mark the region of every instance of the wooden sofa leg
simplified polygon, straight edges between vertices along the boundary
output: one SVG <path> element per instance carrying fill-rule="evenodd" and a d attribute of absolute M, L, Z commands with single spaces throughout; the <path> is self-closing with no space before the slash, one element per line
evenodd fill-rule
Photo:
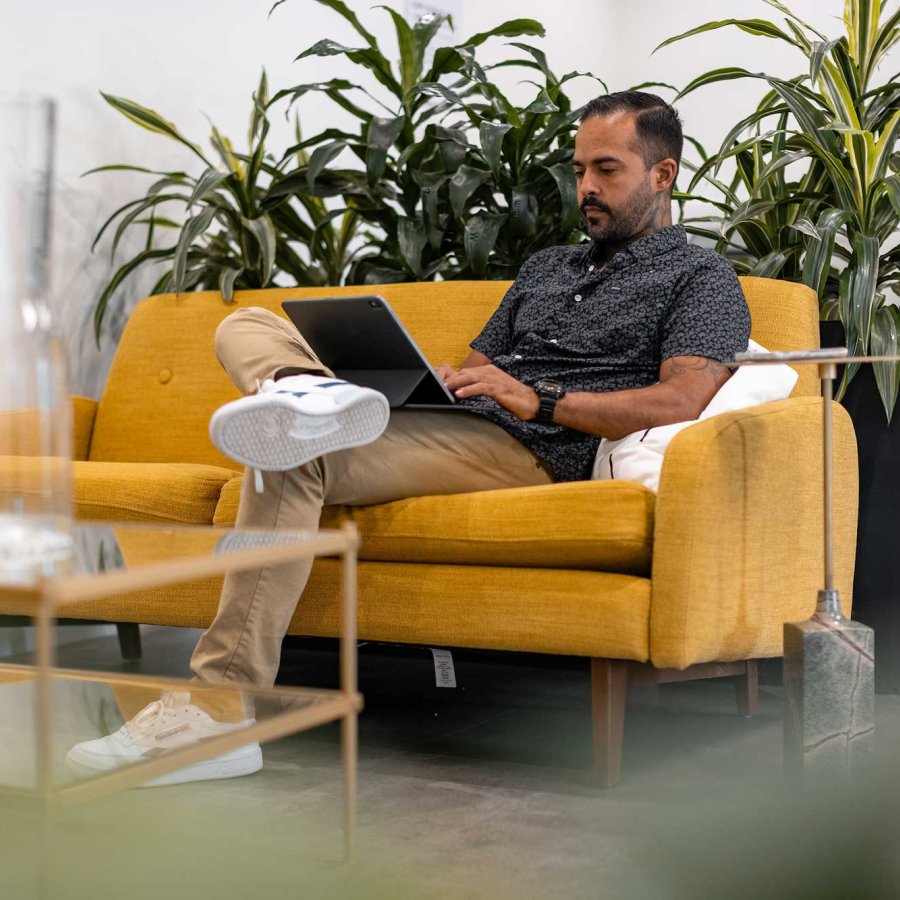
<path fill-rule="evenodd" d="M 610 787 L 619 782 L 621 765 L 628 670 L 627 662 L 621 660 L 593 658 L 591 664 L 593 737 L 593 758 L 595 778 L 599 786 Z"/>
<path fill-rule="evenodd" d="M 116 625 L 119 643 L 123 659 L 127 661 L 135 661 L 141 659 L 142 653 L 140 630 L 140 626 L 135 623 L 117 623 Z"/>
<path fill-rule="evenodd" d="M 758 664 L 756 660 L 746 660 L 746 673 L 734 677 L 734 682 L 738 714 L 745 717 L 750 717 L 756 713 L 758 702 Z"/>

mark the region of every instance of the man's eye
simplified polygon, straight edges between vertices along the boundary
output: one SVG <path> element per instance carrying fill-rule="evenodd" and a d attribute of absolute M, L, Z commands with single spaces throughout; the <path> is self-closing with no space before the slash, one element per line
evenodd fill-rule
<path fill-rule="evenodd" d="M 601 174 L 607 175 L 614 174 L 616 170 L 615 169 L 607 168 L 602 168 L 599 170 Z"/>
<path fill-rule="evenodd" d="M 582 170 L 574 170 L 574 175 L 576 179 L 580 178 L 584 175 L 584 171 Z"/>

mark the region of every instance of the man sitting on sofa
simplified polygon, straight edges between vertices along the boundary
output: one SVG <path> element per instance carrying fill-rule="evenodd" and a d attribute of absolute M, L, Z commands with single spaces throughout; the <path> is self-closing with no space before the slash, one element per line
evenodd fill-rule
<path fill-rule="evenodd" d="M 600 437 L 619 438 L 640 430 L 696 418 L 730 375 L 725 363 L 748 346 L 750 315 L 733 268 L 714 252 L 688 244 L 682 227 L 671 224 L 671 196 L 682 151 L 682 130 L 676 111 L 658 97 L 644 92 L 620 92 L 597 98 L 583 109 L 573 160 L 579 200 L 590 242 L 544 250 L 529 258 L 459 369 L 441 365 L 438 374 L 469 412 L 389 410 L 379 393 L 334 379 L 290 322 L 263 309 L 241 308 L 221 322 L 216 338 L 217 356 L 244 397 L 215 412 L 210 433 L 219 448 L 251 469 L 244 481 L 236 526 L 316 530 L 323 504 L 371 505 L 414 496 L 489 490 L 589 478 Z M 191 662 L 193 674 L 203 682 L 273 684 L 279 663 L 281 644 L 311 569 L 311 560 L 227 577 L 215 620 L 199 642 Z M 68 763 L 83 773 L 111 769 L 166 748 L 234 728 L 247 713 L 211 705 L 187 693 L 165 694 L 110 736 L 75 746 Z M 257 744 L 177 774 L 177 780 L 225 777 L 257 771 L 263 761 Z"/>

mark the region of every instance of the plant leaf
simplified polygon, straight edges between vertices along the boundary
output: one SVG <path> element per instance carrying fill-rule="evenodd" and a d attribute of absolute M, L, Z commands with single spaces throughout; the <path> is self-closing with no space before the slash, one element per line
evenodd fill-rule
<path fill-rule="evenodd" d="M 422 276 L 422 255 L 427 240 L 425 230 L 421 221 L 408 217 L 401 217 L 398 222 L 397 238 L 402 258 L 411 271 L 418 279 Z"/>
<path fill-rule="evenodd" d="M 313 192 L 316 182 L 326 166 L 340 154 L 348 146 L 345 141 L 340 140 L 331 142 L 316 148 L 311 155 L 306 174 L 306 181 L 311 193 Z"/>
<path fill-rule="evenodd" d="M 222 269 L 219 275 L 219 289 L 222 296 L 227 302 L 233 302 L 234 286 L 236 279 L 244 272 L 244 268 L 232 268 L 228 267 Z"/>
<path fill-rule="evenodd" d="M 706 72 L 694 79 L 686 86 L 679 91 L 675 98 L 676 101 L 697 89 L 706 85 L 714 83 L 748 77 L 753 78 L 765 78 L 764 73 L 754 73 L 740 67 L 724 67 Z"/>
<path fill-rule="evenodd" d="M 561 227 L 564 232 L 573 230 L 578 226 L 580 213 L 577 197 L 577 189 L 574 174 L 571 164 L 563 163 L 558 163 L 551 166 L 546 166 L 547 170 L 556 183 L 560 196 L 562 212 L 562 220 Z"/>
<path fill-rule="evenodd" d="M 487 121 L 482 121 L 479 126 L 479 137 L 484 156 L 495 178 L 499 180 L 503 139 L 513 126 L 507 123 L 498 123 Z"/>
<path fill-rule="evenodd" d="M 509 211 L 509 220 L 511 232 L 516 237 L 528 236 L 534 234 L 540 209 L 538 200 L 534 193 L 526 189 L 520 188 L 513 188 Z"/>
<path fill-rule="evenodd" d="M 667 39 L 661 43 L 654 49 L 653 53 L 664 47 L 694 35 L 707 32 L 725 27 L 734 26 L 745 32 L 755 35 L 780 39 L 796 47 L 800 46 L 796 39 L 791 37 L 768 20 L 758 19 L 733 19 L 728 19 L 709 22 Z"/>
<path fill-rule="evenodd" d="M 495 245 L 506 216 L 480 211 L 466 221 L 464 233 L 464 248 L 471 271 L 478 279 L 486 276 L 489 257 Z"/>
<path fill-rule="evenodd" d="M 105 93 L 101 91 L 101 95 L 107 103 L 134 123 L 152 132 L 167 136 L 186 146 L 208 165 L 211 165 L 197 145 L 191 142 L 182 135 L 174 124 L 168 121 L 151 109 L 144 107 L 129 99 Z"/>
<path fill-rule="evenodd" d="M 275 260 L 277 239 L 272 221 L 269 215 L 264 213 L 260 216 L 252 219 L 241 217 L 241 221 L 245 228 L 250 231 L 260 249 L 261 277 L 261 287 L 265 287 L 271 279 Z"/>
<path fill-rule="evenodd" d="M 449 195 L 454 218 L 461 219 L 465 205 L 475 190 L 491 177 L 491 171 L 463 164 L 457 169 L 450 180 Z"/>
<path fill-rule="evenodd" d="M 173 268 L 174 288 L 176 293 L 182 293 L 185 288 L 185 274 L 187 270 L 188 254 L 195 241 L 208 230 L 217 210 L 213 207 L 207 207 L 195 216 L 188 219 L 183 226 L 173 257 Z"/>
<path fill-rule="evenodd" d="M 874 318 L 871 337 L 871 351 L 873 355 L 896 355 L 898 351 L 898 331 L 900 331 L 900 309 L 895 306 L 882 305 L 877 311 Z M 892 362 L 873 362 L 873 372 L 889 425 L 895 408 L 900 385 L 900 363 Z"/>
<path fill-rule="evenodd" d="M 229 177 L 229 173 L 222 172 L 214 168 L 210 168 L 204 172 L 197 182 L 188 202 L 189 207 L 203 199 Z"/>
<path fill-rule="evenodd" d="M 559 108 L 550 98 L 546 91 L 542 89 L 536 99 L 525 108 L 524 112 L 535 114 L 558 112 Z"/>
<path fill-rule="evenodd" d="M 507 21 L 488 31 L 476 34 L 461 43 L 458 47 L 474 47 L 480 45 L 490 38 L 495 36 L 508 37 L 515 37 L 523 35 L 545 37 L 545 30 L 541 23 L 532 19 L 521 18 Z"/>
<path fill-rule="evenodd" d="M 94 309 L 94 321 L 95 337 L 98 347 L 103 322 L 109 301 L 114 293 L 126 278 L 141 266 L 149 262 L 169 258 L 173 255 L 175 248 L 170 247 L 153 250 L 146 250 L 136 256 L 117 270 L 103 291 Z"/>
<path fill-rule="evenodd" d="M 824 295 L 826 283 L 831 270 L 834 245 L 837 229 L 851 217 L 851 212 L 838 208 L 828 208 L 820 213 L 816 226 L 818 241 L 811 243 L 807 243 L 802 276 L 803 283 L 812 288 L 821 299 Z"/>

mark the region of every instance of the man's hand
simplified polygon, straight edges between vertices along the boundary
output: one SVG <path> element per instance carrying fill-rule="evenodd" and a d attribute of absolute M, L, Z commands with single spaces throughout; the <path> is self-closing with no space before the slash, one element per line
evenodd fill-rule
<path fill-rule="evenodd" d="M 531 420 L 537 415 L 539 408 L 539 400 L 534 390 L 493 365 L 483 365 L 464 368 L 444 379 L 446 387 L 459 399 L 478 396 L 488 396 L 523 421 Z M 439 375 L 442 367 L 438 368 Z"/>
<path fill-rule="evenodd" d="M 448 364 L 438 364 L 435 368 L 435 372 L 445 385 L 450 377 L 456 374 L 457 370 L 452 366 Z"/>

